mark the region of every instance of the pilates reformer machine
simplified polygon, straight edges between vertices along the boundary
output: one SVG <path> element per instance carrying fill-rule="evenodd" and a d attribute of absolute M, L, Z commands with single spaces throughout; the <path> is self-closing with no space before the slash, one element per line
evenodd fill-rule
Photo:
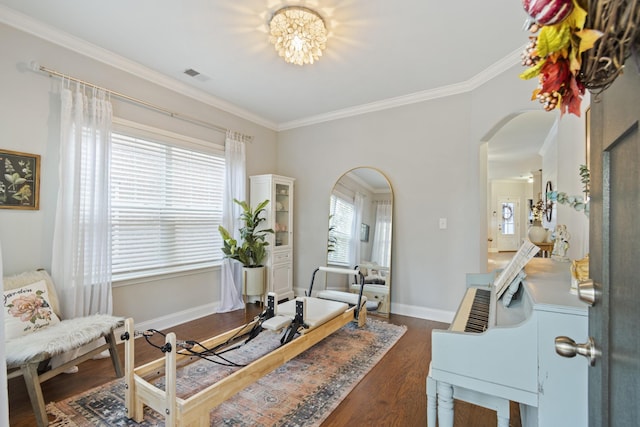
<path fill-rule="evenodd" d="M 183 426 L 209 426 L 209 415 L 210 411 L 246 387 L 324 339 L 352 321 L 356 321 L 361 328 L 366 322 L 366 298 L 363 294 L 364 277 L 358 269 L 352 270 L 320 266 L 314 270 L 307 295 L 278 304 L 275 293 L 268 293 L 266 309 L 249 323 L 216 336 L 201 343 L 193 341 L 178 341 L 174 332 L 166 333 L 163 347 L 159 347 L 165 356 L 137 368 L 134 365 L 134 337 L 141 336 L 147 337 L 158 331 L 135 332 L 132 318 L 125 320 L 125 331 L 121 337 L 125 342 L 125 401 L 127 417 L 137 422 L 143 422 L 145 405 L 165 416 L 166 427 Z M 177 368 L 204 358 L 208 359 L 224 352 L 227 359 L 229 349 L 250 341 L 265 330 L 282 334 L 279 346 L 261 357 L 241 367 L 226 377 L 186 398 L 177 397 Z M 359 294 L 339 291 L 324 290 L 312 295 L 314 281 L 317 271 L 353 275 L 360 279 L 361 286 Z M 150 382 L 162 376 L 164 367 L 164 390 Z"/>

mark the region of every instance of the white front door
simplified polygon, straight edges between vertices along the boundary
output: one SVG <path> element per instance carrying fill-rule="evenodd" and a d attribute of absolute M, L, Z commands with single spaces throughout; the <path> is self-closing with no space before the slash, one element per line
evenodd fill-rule
<path fill-rule="evenodd" d="M 498 200 L 495 211 L 498 213 L 497 229 L 497 245 L 498 251 L 517 251 L 520 245 L 520 222 L 519 218 L 520 212 L 520 203 L 518 198 L 503 197 Z"/>

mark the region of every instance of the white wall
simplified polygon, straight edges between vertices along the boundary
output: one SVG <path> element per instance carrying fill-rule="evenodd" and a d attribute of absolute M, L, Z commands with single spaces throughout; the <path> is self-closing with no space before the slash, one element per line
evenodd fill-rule
<path fill-rule="evenodd" d="M 458 248 L 472 230 L 463 212 L 448 203 L 451 194 L 465 195 L 470 192 L 464 171 L 472 161 L 474 155 L 460 146 L 467 133 L 465 125 L 449 127 L 443 124 L 452 121 L 451 111 L 456 111 L 456 120 L 463 124 L 469 121 L 469 96 L 461 95 L 427 103 L 423 103 L 282 132 L 279 136 L 278 160 L 280 173 L 296 177 L 296 254 L 294 270 L 295 282 L 307 282 L 314 267 L 325 262 L 326 240 L 326 226 L 318 226 L 327 222 L 329 195 L 335 181 L 347 170 L 361 166 L 373 166 L 382 171 L 390 180 L 394 193 L 393 278 L 393 301 L 397 304 L 409 304 L 417 308 L 445 309 L 454 305 L 454 300 L 461 292 L 448 292 L 449 286 L 461 290 L 464 285 L 463 271 L 477 270 L 477 260 L 466 251 L 460 254 L 460 261 L 450 256 L 454 248 Z M 448 217 L 449 226 L 448 230 L 438 230 L 438 218 Z M 439 264 L 442 268 L 428 269 L 431 262 Z M 445 171 L 441 165 L 448 165 Z"/>
<path fill-rule="evenodd" d="M 579 167 L 586 163 L 586 154 L 585 137 L 586 133 L 585 116 L 585 111 L 589 104 L 589 96 L 588 93 L 582 105 L 582 113 L 580 118 L 573 115 L 564 115 L 559 122 L 557 138 L 553 142 L 543 158 L 543 189 L 546 184 L 547 180 L 551 180 L 554 190 L 565 192 L 571 195 L 582 196 L 582 185 L 580 181 Z M 565 205 L 556 205 L 551 224 L 544 225 L 550 229 L 554 230 L 557 224 L 564 224 L 571 235 L 570 246 L 566 256 L 572 259 L 581 259 L 589 253 L 589 223 L 588 216 Z M 549 175 L 544 175 L 545 168 L 550 171 Z"/>
<path fill-rule="evenodd" d="M 394 190 L 394 215 L 392 312 L 448 320 L 456 309 L 465 288 L 465 273 L 486 271 L 487 234 L 486 227 L 486 182 L 479 178 L 481 172 L 479 157 L 481 138 L 497 122 L 512 111 L 529 107 L 531 86 L 517 78 L 518 68 L 514 68 L 473 92 L 281 132 L 278 138 L 278 157 L 279 173 L 296 177 L 296 255 L 294 268 L 295 282 L 306 282 L 314 267 L 325 261 L 326 232 L 324 225 L 328 214 L 329 194 L 334 183 L 345 171 L 358 166 L 375 166 L 387 175 Z M 447 218 L 448 228 L 444 230 L 438 228 L 439 218 Z"/>
<path fill-rule="evenodd" d="M 58 182 L 59 116 L 58 80 L 27 70 L 27 64 L 34 59 L 44 66 L 161 106 L 174 111 L 254 136 L 254 141 L 247 146 L 247 169 L 249 174 L 272 173 L 276 168 L 276 132 L 119 70 L 4 25 L 0 25 L 0 91 L 2 98 L 0 105 L 0 148 L 42 155 L 40 210 L 32 211 L 0 209 L 0 240 L 3 246 L 4 270 L 6 275 L 41 267 L 51 270 L 51 246 Z M 219 299 L 219 270 L 214 269 L 202 273 L 179 276 L 132 285 L 114 288 L 114 315 L 133 316 L 137 322 L 179 314 L 185 317 L 204 314 L 201 310 L 213 310 Z M 144 108 L 112 98 L 115 116 L 218 143 L 223 143 L 225 134 L 162 115 Z"/>
<path fill-rule="evenodd" d="M 481 145 L 483 136 L 499 121 L 515 111 L 525 111 L 539 107 L 529 99 L 536 82 L 523 82 L 518 77 L 520 66 L 514 67 L 469 93 L 282 132 L 278 136 L 278 173 L 296 177 L 296 254 L 294 267 L 295 283 L 306 283 L 313 269 L 325 260 L 326 233 L 323 226 L 326 222 L 330 189 L 342 173 L 354 167 L 369 166 L 378 168 L 388 176 L 394 191 L 394 219 L 392 312 L 443 320 L 451 320 L 465 288 L 465 273 L 487 271 L 487 201 L 486 168 L 482 165 Z M 444 230 L 438 228 L 438 218 L 448 218 L 448 228 Z M 570 128 L 561 137 L 580 138 Z"/>

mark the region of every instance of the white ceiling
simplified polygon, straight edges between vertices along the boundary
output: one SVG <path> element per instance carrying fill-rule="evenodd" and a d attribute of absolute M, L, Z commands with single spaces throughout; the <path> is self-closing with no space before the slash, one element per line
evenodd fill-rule
<path fill-rule="evenodd" d="M 528 35 L 521 29 L 526 17 L 519 0 L 478 1 L 391 0 L 309 0 L 305 1 L 263 0 L 115 0 L 101 1 L 79 0 L 0 0 L 0 22 L 24 24 L 43 32 L 61 34 L 60 39 L 84 44 L 86 48 L 101 48 L 127 61 L 190 86 L 226 106 L 233 106 L 234 113 L 276 130 L 280 130 L 468 90 L 515 63 Z M 324 56 L 313 65 L 299 66 L 285 63 L 269 43 L 267 31 L 269 18 L 280 7 L 297 4 L 315 9 L 324 19 L 330 32 Z M 547 132 L 543 133 L 527 143 L 540 147 Z M 192 68 L 203 74 L 198 78 L 187 77 L 183 71 Z M 530 133 L 510 132 L 507 136 L 521 140 Z M 553 114 L 547 114 L 543 120 L 553 122 Z M 514 119 L 524 123 L 526 116 Z M 72 75 L 74 70 L 59 70 Z"/>

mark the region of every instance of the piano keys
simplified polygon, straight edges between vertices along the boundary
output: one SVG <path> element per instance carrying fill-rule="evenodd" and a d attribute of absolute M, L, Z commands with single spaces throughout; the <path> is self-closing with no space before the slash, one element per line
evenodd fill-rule
<path fill-rule="evenodd" d="M 587 337 L 587 306 L 570 292 L 570 275 L 568 265 L 548 259 L 534 258 L 525 267 L 526 275 L 517 298 L 513 299 L 508 307 L 501 303 L 492 284 L 496 277 L 496 273 L 467 275 L 467 290 L 449 329 L 432 331 L 432 358 L 427 380 L 428 426 L 435 427 L 436 413 L 440 427 L 452 427 L 454 398 L 492 408 L 498 412 L 498 426 L 509 426 L 509 400 L 519 402 L 523 427 L 563 425 L 561 415 L 572 414 L 572 426 L 587 426 L 587 364 L 576 364 L 555 354 L 554 339 L 560 335 Z"/>
<path fill-rule="evenodd" d="M 489 288 L 485 289 L 474 287 L 467 290 L 455 317 L 451 325 L 450 330 L 454 331 L 477 332 L 482 332 L 488 328 L 491 302 L 491 292 Z"/>

